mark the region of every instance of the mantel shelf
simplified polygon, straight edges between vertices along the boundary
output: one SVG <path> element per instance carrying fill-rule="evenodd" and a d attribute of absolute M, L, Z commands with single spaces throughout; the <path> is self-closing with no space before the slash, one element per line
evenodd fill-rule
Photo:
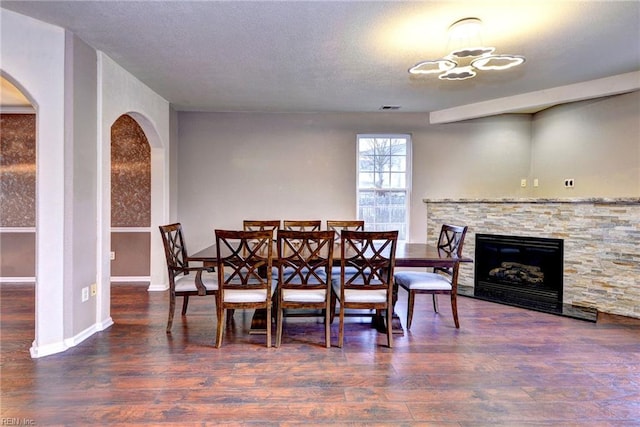
<path fill-rule="evenodd" d="M 437 199 L 431 199 L 427 198 L 423 199 L 423 203 L 448 203 L 471 204 L 475 203 L 496 204 L 586 204 L 621 205 L 640 205 L 640 197 L 629 197 L 625 198 L 508 198 L 486 199 L 473 199 L 467 198 L 453 199 L 449 198 Z"/>

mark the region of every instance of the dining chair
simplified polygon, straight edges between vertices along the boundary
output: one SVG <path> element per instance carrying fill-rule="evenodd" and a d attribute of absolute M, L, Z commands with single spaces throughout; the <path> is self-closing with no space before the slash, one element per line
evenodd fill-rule
<path fill-rule="evenodd" d="M 181 316 L 186 315 L 190 296 L 216 295 L 218 291 L 217 276 L 213 273 L 213 268 L 201 266 L 193 267 L 189 265 L 189 259 L 181 223 L 172 224 L 159 226 L 164 248 L 169 281 L 169 311 L 166 332 L 170 333 L 173 321 L 177 296 L 182 296 L 183 301 Z"/>
<path fill-rule="evenodd" d="M 342 230 L 341 235 L 341 270 L 339 279 L 332 278 L 331 314 L 335 312 L 336 300 L 340 302 L 339 317 L 339 328 L 338 347 L 343 347 L 345 309 L 375 309 L 379 316 L 384 309 L 386 313 L 386 322 L 387 344 L 391 348 L 393 344 L 392 320 L 393 310 L 393 279 L 398 231 L 360 231 Z M 350 273 L 347 269 L 354 272 Z"/>
<path fill-rule="evenodd" d="M 460 328 L 457 309 L 457 293 L 459 261 L 451 268 L 434 267 L 433 272 L 421 271 L 399 271 L 395 273 L 394 279 L 397 285 L 405 289 L 408 293 L 407 316 L 407 331 L 411 327 L 414 309 L 415 294 L 432 294 L 434 311 L 438 313 L 437 294 L 446 294 L 450 295 L 455 328 Z M 443 224 L 440 233 L 437 244 L 437 249 L 444 256 L 461 258 L 464 241 L 468 227 Z"/>
<path fill-rule="evenodd" d="M 272 299 L 275 288 L 272 282 L 271 274 L 263 274 L 272 270 L 273 257 L 272 230 L 257 231 L 215 230 L 218 282 L 219 288 L 216 301 L 217 326 L 216 337 L 216 347 L 221 348 L 225 326 L 225 314 L 226 310 L 245 309 L 266 309 L 266 325 L 267 347 L 271 347 L 271 319 Z"/>
<path fill-rule="evenodd" d="M 340 244 L 341 246 L 341 233 L 343 230 L 364 231 L 365 224 L 365 220 L 326 220 L 326 229 L 334 231 L 335 235 L 334 240 L 334 254 L 341 254 Z M 332 270 L 332 275 L 334 279 L 339 279 L 340 271 L 340 266 L 334 266 Z M 351 272 L 356 272 L 352 269 L 347 269 Z"/>
<path fill-rule="evenodd" d="M 336 242 L 340 242 L 340 235 L 343 230 L 364 231 L 365 221 L 363 220 L 326 220 L 326 229 L 331 230 L 335 232 L 335 236 Z"/>
<path fill-rule="evenodd" d="M 333 253 L 334 233 L 330 231 L 302 231 L 280 230 L 278 234 L 277 244 L 278 252 L 277 296 L 276 347 L 280 346 L 282 337 L 284 309 L 315 309 L 320 310 L 325 319 L 325 344 L 328 349 L 331 345 L 330 332 L 331 317 L 330 312 L 331 284 L 331 269 L 333 261 Z"/>
<path fill-rule="evenodd" d="M 272 232 L 272 239 L 273 251 L 275 252 L 277 230 L 281 227 L 281 220 L 243 220 L 243 231 L 263 231 L 267 230 Z"/>
<path fill-rule="evenodd" d="M 283 220 L 283 227 L 285 230 L 306 231 L 316 231 L 320 230 L 322 224 L 321 220 Z"/>

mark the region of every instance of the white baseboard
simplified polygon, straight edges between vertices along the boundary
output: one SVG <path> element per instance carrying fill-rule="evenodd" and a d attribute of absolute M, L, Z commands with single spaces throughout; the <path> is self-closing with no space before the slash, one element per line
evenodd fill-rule
<path fill-rule="evenodd" d="M 32 284 L 35 283 L 35 277 L 0 277 L 0 283 L 28 283 Z"/>
<path fill-rule="evenodd" d="M 36 346 L 35 340 L 33 343 L 30 352 L 32 358 L 39 358 L 63 352 L 79 344 L 96 333 L 104 330 L 113 325 L 114 323 L 111 316 L 103 321 L 97 323 L 82 331 L 78 334 L 72 337 L 63 340 L 62 342 L 54 343 L 42 346 Z"/>
<path fill-rule="evenodd" d="M 148 288 L 148 291 L 151 292 L 159 291 L 160 292 L 165 291 L 169 289 L 169 285 L 167 284 L 150 284 Z"/>
<path fill-rule="evenodd" d="M 135 282 L 150 282 L 150 276 L 111 276 L 109 280 L 113 283 Z"/>
<path fill-rule="evenodd" d="M 30 353 L 32 358 L 38 358 L 46 356 L 63 352 L 69 348 L 64 342 L 59 342 L 41 346 L 37 346 L 34 340 L 30 349 Z"/>

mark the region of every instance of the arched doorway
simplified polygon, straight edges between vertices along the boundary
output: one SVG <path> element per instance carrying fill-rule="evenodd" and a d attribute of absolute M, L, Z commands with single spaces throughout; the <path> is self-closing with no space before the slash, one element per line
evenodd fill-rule
<path fill-rule="evenodd" d="M 111 125 L 111 277 L 111 282 L 149 282 L 150 271 L 151 182 L 151 151 L 148 139 L 137 121 L 128 114 L 123 114 Z"/>
<path fill-rule="evenodd" d="M 100 204 L 99 257 L 101 264 L 98 274 L 98 290 L 97 321 L 102 330 L 113 323 L 111 316 L 111 281 L 142 282 L 149 283 L 148 291 L 163 291 L 169 288 L 162 244 L 159 233 L 152 232 L 167 220 L 168 207 L 168 165 L 166 141 L 162 140 L 153 122 L 144 114 L 133 111 L 104 116 L 103 120 L 105 124 L 103 136 L 101 181 L 106 184 L 101 185 Z M 112 200 L 113 174 L 128 168 L 137 168 L 138 181 L 143 183 L 145 198 L 150 197 L 143 205 L 123 215 L 128 219 L 123 219 L 119 212 L 114 223 L 111 218 L 114 214 L 112 204 L 120 205 L 128 197 L 133 197 L 137 190 L 127 190 L 127 196 L 118 195 L 119 201 Z M 140 263 L 148 273 L 144 276 L 130 276 L 132 267 L 138 268 L 141 266 L 132 266 L 129 260 L 123 268 L 129 268 L 128 273 L 123 269 L 112 271 L 112 264 L 127 255 L 123 252 L 118 256 L 118 249 L 128 239 L 137 240 L 138 247 L 149 248 L 142 255 L 145 259 Z M 127 141 L 131 142 L 131 136 L 138 141 L 131 146 L 144 147 L 144 154 L 141 150 L 136 155 L 138 166 L 126 161 L 121 165 L 112 165 L 112 137 L 119 138 L 125 134 L 121 142 L 115 141 L 115 145 Z M 114 147 L 127 155 L 127 151 L 134 148 Z M 110 252 L 115 249 L 115 260 L 110 261 Z M 135 227 L 119 227 L 115 225 L 135 225 Z M 121 126 L 126 130 L 122 133 L 117 129 Z M 149 166 L 140 167 L 141 162 Z M 115 195 L 121 191 L 116 188 Z M 138 224 L 147 224 L 139 228 Z M 120 154 L 115 158 L 122 158 Z M 112 136 L 112 128 L 115 132 Z"/>
<path fill-rule="evenodd" d="M 12 330 L 21 329 L 18 335 L 3 333 L 4 337 L 9 337 L 9 343 L 3 341 L 3 346 L 19 345 L 22 349 L 23 342 L 11 342 L 14 337 L 25 336 L 24 326 L 29 322 L 35 336 L 36 300 L 36 138 L 36 109 L 20 85 L 4 73 L 0 73 L 0 150 L 2 154 L 0 162 L 0 281 L 2 288 L 2 299 L 15 302 L 10 306 L 13 311 L 26 313 L 28 317 L 18 319 L 11 317 L 12 325 L 2 325 Z M 7 305 L 1 304 L 0 309 Z"/>

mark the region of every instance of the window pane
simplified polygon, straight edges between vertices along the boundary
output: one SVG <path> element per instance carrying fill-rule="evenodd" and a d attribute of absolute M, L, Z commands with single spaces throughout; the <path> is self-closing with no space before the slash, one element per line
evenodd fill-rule
<path fill-rule="evenodd" d="M 406 157 L 402 156 L 392 156 L 390 159 L 390 163 L 391 165 L 390 170 L 393 171 L 402 171 L 402 172 L 406 171 Z"/>
<path fill-rule="evenodd" d="M 370 154 L 373 152 L 373 141 L 375 141 L 371 138 L 361 138 L 359 141 L 359 151 L 361 155 L 365 153 Z"/>
<path fill-rule="evenodd" d="M 403 173 L 394 173 L 390 174 L 390 187 L 393 188 L 404 188 L 406 185 L 406 175 Z"/>

